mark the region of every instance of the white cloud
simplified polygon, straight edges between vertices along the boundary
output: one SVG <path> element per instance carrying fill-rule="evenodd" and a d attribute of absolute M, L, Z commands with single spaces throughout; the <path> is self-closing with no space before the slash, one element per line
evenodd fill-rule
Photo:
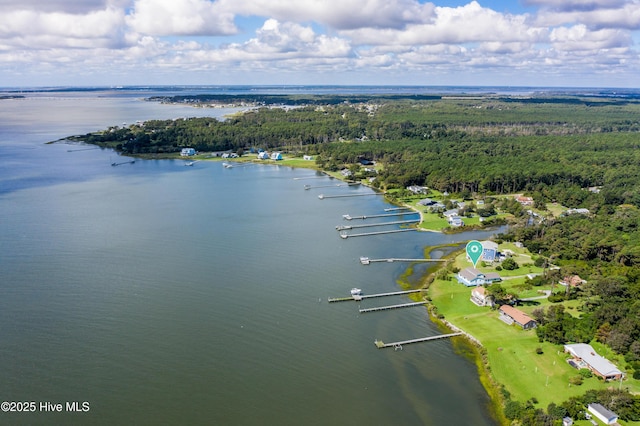
<path fill-rule="evenodd" d="M 142 34 L 158 36 L 212 35 L 229 35 L 237 32 L 234 22 L 234 15 L 221 8 L 218 3 L 213 3 L 207 0 L 136 0 L 134 6 L 134 12 L 127 17 L 127 22 L 131 29 Z"/>
<path fill-rule="evenodd" d="M 221 7 L 238 14 L 272 17 L 281 21 L 309 22 L 313 21 L 336 29 L 375 28 L 401 28 L 407 24 L 427 21 L 431 18 L 434 6 L 430 3 L 422 4 L 415 0 L 299 0 L 295 1 L 287 0 L 257 0 L 249 1 L 227 0 L 219 0 Z"/>
<path fill-rule="evenodd" d="M 124 11 L 113 8 L 108 8 L 103 10 L 93 11 L 80 15 L 60 12 L 44 13 L 27 10 L 13 11 L 0 15 L 0 36 L 8 44 L 24 48 L 37 49 L 52 47 L 79 47 L 86 48 L 102 46 L 108 46 L 117 47 L 120 43 L 121 30 L 124 18 Z"/>
<path fill-rule="evenodd" d="M 417 0 L 50 0 L 0 0 L 0 70 L 6 82 L 7 75 L 67 75 L 71 72 L 103 74 L 107 77 L 134 75 L 139 79 L 176 74 L 188 76 L 195 72 L 249 76 L 271 75 L 299 75 L 298 81 L 322 73 L 342 82 L 341 73 L 367 73 L 378 76 L 379 83 L 399 80 L 400 75 L 469 76 L 455 81 L 473 84 L 474 76 L 511 75 L 520 81 L 545 75 L 562 75 L 569 84 L 581 74 L 630 76 L 627 84 L 639 85 L 639 52 L 634 44 L 640 24 L 640 0 L 527 0 L 533 10 L 526 14 L 512 14 L 484 7 L 474 0 L 458 7 L 440 7 Z M 245 26 L 243 34 L 237 25 Z"/>
<path fill-rule="evenodd" d="M 568 28 L 560 27 L 555 29 L 551 32 L 550 39 L 555 49 L 567 52 L 594 51 L 598 50 L 625 47 L 629 45 L 631 41 L 627 32 L 611 29 L 606 29 L 595 31 L 589 31 L 585 25 L 576 25 Z"/>
<path fill-rule="evenodd" d="M 529 26 L 527 15 L 516 15 L 502 14 L 481 6 L 474 1 L 464 6 L 455 8 L 439 7 L 435 8 L 435 16 L 432 23 L 409 25 L 404 29 L 379 29 L 367 28 L 340 32 L 358 44 L 370 44 L 374 45 L 387 44 L 414 45 L 420 44 L 461 43 L 494 41 L 503 42 L 534 42 L 542 40 L 546 34 L 547 29 Z"/>
<path fill-rule="evenodd" d="M 558 11 L 588 11 L 611 8 L 618 8 L 622 7 L 626 4 L 633 3 L 633 0 L 629 1 L 630 0 L 526 0 L 524 4 L 542 6 Z"/>
<path fill-rule="evenodd" d="M 554 26 L 577 23 L 585 24 L 594 29 L 605 28 L 619 28 L 623 29 L 636 30 L 640 29 L 640 0 L 634 0 L 634 1 L 623 4 L 616 8 L 608 8 L 584 10 L 572 10 L 568 9 L 562 10 L 544 10 L 540 12 L 537 20 L 538 24 L 546 26 Z"/>

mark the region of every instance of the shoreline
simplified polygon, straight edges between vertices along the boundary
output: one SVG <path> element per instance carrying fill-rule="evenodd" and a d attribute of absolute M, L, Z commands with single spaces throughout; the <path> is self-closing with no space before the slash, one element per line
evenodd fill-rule
<path fill-rule="evenodd" d="M 499 394 L 501 384 L 495 381 L 490 372 L 491 367 L 483 354 L 484 348 L 481 342 L 466 331 L 435 314 L 438 308 L 429 297 L 426 308 L 430 321 L 439 327 L 462 333 L 461 339 L 452 339 L 452 344 L 455 352 L 464 357 L 475 364 L 478 372 L 478 377 L 490 400 L 489 413 L 500 426 L 509 424 L 504 415 L 502 405 L 503 401 Z M 260 164 L 276 166 L 280 165 L 295 168 L 303 168 L 322 173 L 328 177 L 347 182 L 348 180 L 336 173 L 331 173 L 316 167 L 314 162 L 307 161 L 307 165 L 297 161 L 293 162 L 286 159 L 281 161 L 269 160 L 261 160 L 250 158 L 230 159 L 200 155 L 189 157 L 181 157 L 176 153 L 170 154 L 127 154 L 126 157 L 155 160 L 162 159 L 170 160 L 223 162 L 228 161 L 240 164 Z M 360 180 L 360 184 L 376 192 L 382 193 L 387 203 L 401 207 L 406 207 L 418 213 L 421 221 L 415 227 L 416 231 L 446 234 L 441 230 L 423 228 L 419 226 L 424 220 L 423 212 L 409 204 L 389 199 L 386 193 Z M 445 264 L 434 265 L 435 269 L 424 274 L 420 279 L 419 286 L 427 291 L 433 280 L 429 281 Z M 461 251 L 455 250 L 445 256 L 445 258 L 454 257 Z M 455 233 L 462 233 L 479 229 L 474 228 L 460 229 Z M 441 246 L 429 247 L 430 251 Z M 57 140 L 49 143 L 63 142 L 63 140 Z"/>

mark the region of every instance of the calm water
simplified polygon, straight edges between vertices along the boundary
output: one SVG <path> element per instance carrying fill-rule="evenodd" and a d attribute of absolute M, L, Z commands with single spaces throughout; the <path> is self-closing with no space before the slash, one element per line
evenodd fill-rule
<path fill-rule="evenodd" d="M 84 413 L 0 413 L 0 424 L 66 424 L 373 425 L 494 425 L 487 412 L 488 397 L 480 385 L 474 365 L 454 352 L 450 340 L 406 346 L 403 351 L 376 350 L 373 339 L 392 341 L 439 334 L 422 307 L 360 315 L 355 301 L 328 305 L 326 298 L 344 296 L 356 285 L 368 293 L 398 290 L 396 280 L 408 265 L 396 264 L 359 265 L 358 257 L 421 257 L 424 247 L 483 235 L 445 236 L 427 233 L 407 233 L 342 240 L 335 230 L 343 214 L 380 214 L 387 205 L 377 196 L 318 200 L 317 194 L 367 193 L 367 188 L 327 188 L 305 191 L 304 184 L 328 184 L 330 179 L 293 180 L 317 176 L 313 171 L 261 165 L 225 169 L 217 162 L 199 162 L 188 168 L 180 161 L 136 161 L 134 165 L 110 166 L 116 155 L 110 151 L 63 144 L 43 144 L 64 136 L 152 118 L 224 114 L 219 110 L 197 110 L 137 101 L 136 96 L 73 92 L 62 94 L 30 94 L 28 99 L 0 101 L 0 363 L 1 401 L 88 402 L 91 410 Z M 406 302 L 407 298 L 395 297 L 362 302 L 363 307 Z"/>

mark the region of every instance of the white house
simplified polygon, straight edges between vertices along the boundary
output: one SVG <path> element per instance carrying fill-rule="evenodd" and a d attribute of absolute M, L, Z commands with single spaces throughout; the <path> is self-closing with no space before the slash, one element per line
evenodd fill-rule
<path fill-rule="evenodd" d="M 270 158 L 269 153 L 265 151 L 262 151 L 258 153 L 258 159 L 265 160 L 269 159 Z"/>
<path fill-rule="evenodd" d="M 618 419 L 618 415 L 615 413 L 607 409 L 600 404 L 596 403 L 588 404 L 588 411 L 596 417 L 603 422 L 608 425 L 616 423 Z"/>
<path fill-rule="evenodd" d="M 275 161 L 281 160 L 283 159 L 282 154 L 279 152 L 273 152 L 271 155 L 271 160 L 277 160 Z"/>
<path fill-rule="evenodd" d="M 182 148 L 180 155 L 184 157 L 188 156 L 192 156 L 196 154 L 196 152 L 194 148 Z"/>
<path fill-rule="evenodd" d="M 313 156 L 309 155 L 303 155 L 303 160 L 309 161 L 313 160 Z"/>
<path fill-rule="evenodd" d="M 471 296 L 471 301 L 478 306 L 493 306 L 493 302 L 492 298 L 488 294 L 486 288 L 482 286 L 478 286 L 472 289 Z"/>
<path fill-rule="evenodd" d="M 498 273 L 484 273 L 477 269 L 469 267 L 464 269 L 459 272 L 457 276 L 458 282 L 463 284 L 468 287 L 489 284 L 503 280 Z"/>
<path fill-rule="evenodd" d="M 455 227 L 459 227 L 464 226 L 464 223 L 461 217 L 457 216 L 452 216 L 447 219 L 450 226 Z"/>
<path fill-rule="evenodd" d="M 453 209 L 447 210 L 444 212 L 443 211 L 443 216 L 448 219 L 448 218 L 459 215 L 459 212 L 457 208 Z"/>
<path fill-rule="evenodd" d="M 576 344 L 568 344 L 564 345 L 564 352 L 570 353 L 575 361 L 575 365 L 583 365 L 590 369 L 592 372 L 605 380 L 618 380 L 625 376 L 615 365 L 605 358 L 596 353 L 592 346 L 582 343 L 578 343 Z"/>

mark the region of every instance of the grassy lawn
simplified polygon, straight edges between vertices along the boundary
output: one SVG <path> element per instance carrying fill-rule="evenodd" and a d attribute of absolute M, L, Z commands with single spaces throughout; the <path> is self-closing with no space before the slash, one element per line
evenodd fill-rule
<path fill-rule="evenodd" d="M 439 314 L 443 315 L 446 320 L 468 333 L 481 342 L 486 351 L 490 371 L 496 382 L 503 384 L 513 400 L 525 402 L 533 398 L 538 401 L 536 406 L 545 410 L 549 403 L 553 402 L 559 404 L 571 397 L 581 395 L 589 389 L 602 389 L 614 386 L 620 386 L 619 382 L 607 383 L 594 377 L 584 379 L 581 385 L 570 385 L 570 379 L 579 375 L 577 371 L 566 362 L 567 356 L 563 351 L 563 346 L 539 341 L 534 330 L 523 330 L 514 325 L 508 325 L 500 320 L 498 311 L 487 307 L 478 307 L 470 301 L 472 288 L 459 284 L 452 273 L 447 280 L 436 280 L 430 285 L 428 293 Z M 518 294 L 520 298 L 539 296 L 541 291 L 550 290 L 549 286 L 524 289 L 525 275 L 529 273 L 542 273 L 542 269 L 530 265 L 513 271 L 499 271 L 500 275 L 508 277 L 500 284 L 505 288 Z M 625 364 L 623 357 L 616 355 L 608 348 L 596 342 L 591 344 L 597 352 L 624 370 Z M 500 248 L 513 250 L 518 263 L 529 264 L 533 262 L 525 250 L 504 243 Z M 551 303 L 546 299 L 539 299 L 532 303 L 518 308 L 528 313 L 539 307 L 548 307 Z M 622 387 L 634 392 L 640 392 L 640 382 L 629 377 L 622 383 Z M 578 309 L 581 302 L 574 300 L 563 302 L 567 311 L 577 317 L 580 313 Z M 464 253 L 456 257 L 455 264 L 459 269 L 471 266 Z M 495 267 L 478 267 L 482 272 L 495 272 Z M 554 291 L 558 291 L 561 287 L 557 285 Z"/>
<path fill-rule="evenodd" d="M 579 396 L 589 389 L 603 389 L 612 385 L 593 377 L 584 380 L 582 385 L 576 386 L 569 383 L 570 378 L 578 375 L 577 371 L 568 364 L 562 346 L 546 342 L 540 343 L 534 330 L 523 330 L 514 325 L 509 326 L 500 320 L 498 312 L 486 307 L 479 307 L 469 301 L 471 289 L 452 279 L 448 281 L 440 280 L 434 281 L 429 288 L 429 294 L 441 315 L 447 320 L 470 334 L 480 341 L 486 350 L 491 372 L 497 382 L 501 383 L 512 394 L 512 399 L 523 402 L 535 397 L 538 401 L 538 406 L 545 409 L 549 403 L 554 402 L 558 404 L 572 396 Z M 602 355 L 614 362 L 621 361 L 609 351 L 605 351 L 601 345 L 593 344 L 594 348 Z M 636 380 L 631 379 L 623 382 L 623 387 L 627 387 L 634 391 L 640 390 Z M 542 354 L 537 354 L 537 348 L 542 349 Z"/>

